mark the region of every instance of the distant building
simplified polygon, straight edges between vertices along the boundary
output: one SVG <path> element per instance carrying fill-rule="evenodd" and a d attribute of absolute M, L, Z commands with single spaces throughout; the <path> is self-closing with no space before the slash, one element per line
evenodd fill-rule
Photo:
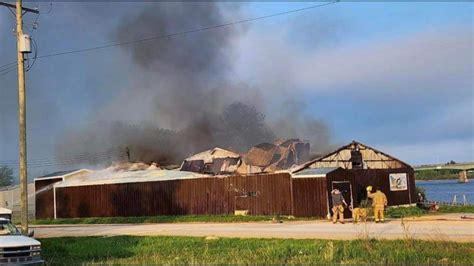
<path fill-rule="evenodd" d="M 0 208 L 4 208 L 9 209 L 13 211 L 13 216 L 16 217 L 21 210 L 20 193 L 20 185 L 15 185 L 11 186 L 0 188 Z M 28 183 L 28 211 L 30 217 L 34 217 L 35 209 L 35 189 L 33 183 Z"/>

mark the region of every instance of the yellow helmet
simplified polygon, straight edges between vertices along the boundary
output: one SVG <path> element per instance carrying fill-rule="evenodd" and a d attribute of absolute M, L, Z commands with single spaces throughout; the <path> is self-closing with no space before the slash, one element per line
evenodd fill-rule
<path fill-rule="evenodd" d="M 371 192 L 372 190 L 372 186 L 367 186 L 367 188 L 366 188 L 368 192 Z"/>

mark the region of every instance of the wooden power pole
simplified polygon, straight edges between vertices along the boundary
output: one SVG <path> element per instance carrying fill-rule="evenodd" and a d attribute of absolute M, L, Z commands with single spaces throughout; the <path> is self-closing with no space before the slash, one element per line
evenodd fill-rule
<path fill-rule="evenodd" d="M 26 51 L 21 47 L 25 37 L 23 33 L 23 14 L 28 12 L 39 13 L 38 10 L 27 8 L 22 8 L 22 0 L 17 0 L 16 5 L 0 2 L 0 5 L 16 9 L 16 28 L 17 50 L 18 72 L 18 76 L 19 124 L 19 166 L 20 188 L 21 194 L 20 198 L 21 204 L 21 229 L 23 234 L 28 234 L 28 194 L 27 171 L 27 158 L 26 135 L 26 108 L 25 85 L 24 53 Z"/>
<path fill-rule="evenodd" d="M 23 19 L 22 0 L 17 0 L 16 5 L 16 23 L 17 45 L 18 71 L 18 96 L 19 106 L 18 104 L 19 112 L 19 172 L 21 196 L 21 229 L 23 234 L 28 234 L 28 195 L 27 172 L 27 158 L 26 135 L 26 110 L 25 87 L 24 55 L 20 50 L 20 45 L 21 37 L 23 34 Z"/>

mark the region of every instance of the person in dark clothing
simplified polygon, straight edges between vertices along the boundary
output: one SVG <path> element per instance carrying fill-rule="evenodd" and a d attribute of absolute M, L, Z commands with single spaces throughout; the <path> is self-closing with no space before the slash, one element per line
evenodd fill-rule
<path fill-rule="evenodd" d="M 337 223 L 338 218 L 339 216 L 339 222 L 343 224 L 344 224 L 344 207 L 347 207 L 347 203 L 345 202 L 344 198 L 341 193 L 338 189 L 334 189 L 331 193 L 333 206 L 332 211 L 333 211 L 333 215 L 332 220 L 334 224 Z"/>

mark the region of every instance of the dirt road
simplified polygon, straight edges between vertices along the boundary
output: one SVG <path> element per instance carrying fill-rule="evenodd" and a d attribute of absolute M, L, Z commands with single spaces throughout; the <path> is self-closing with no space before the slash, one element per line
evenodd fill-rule
<path fill-rule="evenodd" d="M 186 223 L 164 224 L 137 224 L 103 225 L 53 225 L 33 226 L 35 233 L 35 237 L 44 238 L 70 236 L 103 236 L 126 235 L 151 236 L 207 236 L 253 238 L 286 238 L 309 239 L 355 239 L 368 236 L 379 239 L 402 239 L 408 237 L 427 240 L 443 240 L 463 242 L 474 242 L 474 220 L 454 220 L 446 219 L 436 220 L 422 219 L 409 221 L 403 223 L 399 220 L 393 220 L 383 224 L 365 223 L 356 224 L 348 223 L 335 225 L 326 221 L 313 221 L 277 223 L 264 222 L 252 223 Z"/>

